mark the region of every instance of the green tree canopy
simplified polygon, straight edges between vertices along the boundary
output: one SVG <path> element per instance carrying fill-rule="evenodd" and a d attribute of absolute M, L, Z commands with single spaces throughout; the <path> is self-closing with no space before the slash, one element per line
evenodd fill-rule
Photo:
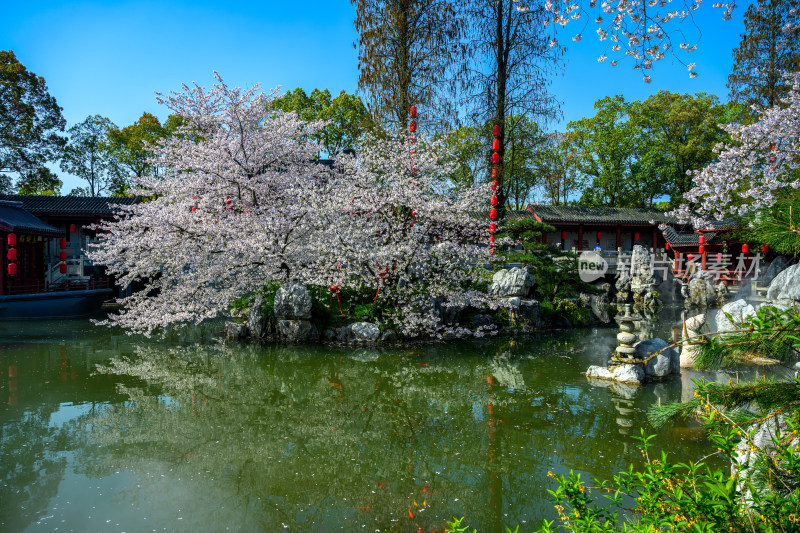
<path fill-rule="evenodd" d="M 59 133 L 64 131 L 65 122 L 55 98 L 49 94 L 44 78 L 29 71 L 17 59 L 13 51 L 0 51 L 0 191 L 12 192 L 12 174 L 28 182 L 35 181 L 47 175 L 43 170 L 47 162 L 54 161 L 59 158 L 66 141 Z"/>
<path fill-rule="evenodd" d="M 73 189 L 70 194 L 86 196 L 98 196 L 104 193 L 112 193 L 117 192 L 124 188 L 124 180 L 119 167 L 109 151 L 106 142 L 108 132 L 116 126 L 108 119 L 99 115 L 88 116 L 83 122 L 72 127 L 68 131 L 70 138 L 61 161 L 61 169 L 78 177 L 88 182 L 86 187 Z"/>
<path fill-rule="evenodd" d="M 285 111 L 295 111 L 301 120 L 308 121 L 324 120 L 330 122 L 324 128 L 312 135 L 312 139 L 322 144 L 329 157 L 335 158 L 345 150 L 353 150 L 357 148 L 362 134 L 373 129 L 373 122 L 371 117 L 359 96 L 347 94 L 343 89 L 336 98 L 331 98 L 331 94 L 328 89 L 323 90 L 315 89 L 308 96 L 302 88 L 297 88 L 272 102 L 273 107 Z"/>

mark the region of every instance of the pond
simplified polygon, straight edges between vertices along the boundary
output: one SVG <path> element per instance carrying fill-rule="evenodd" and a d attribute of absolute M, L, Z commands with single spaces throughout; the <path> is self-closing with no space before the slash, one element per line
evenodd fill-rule
<path fill-rule="evenodd" d="M 696 459 L 712 451 L 696 423 L 655 430 L 646 423 L 646 409 L 655 402 L 676 401 L 691 395 L 694 372 L 686 372 L 679 378 L 639 388 L 592 386 L 582 374 L 590 364 L 604 364 L 615 344 L 615 329 L 595 328 L 545 333 L 527 338 L 496 338 L 397 348 L 366 348 L 225 343 L 218 339 L 218 323 L 163 339 L 132 336 L 79 320 L 54 322 L 7 322 L 0 325 L 0 531 L 354 531 L 441 532 L 447 518 L 464 515 L 480 532 L 500 532 L 505 524 L 529 532 L 556 515 L 546 491 L 555 485 L 546 472 L 580 471 L 584 477 L 607 478 L 641 459 L 634 438 L 641 430 L 658 435 L 658 444 L 676 460 Z M 742 379 L 758 377 L 760 369 L 741 369 Z M 731 374 L 705 374 L 706 378 L 728 380 Z"/>

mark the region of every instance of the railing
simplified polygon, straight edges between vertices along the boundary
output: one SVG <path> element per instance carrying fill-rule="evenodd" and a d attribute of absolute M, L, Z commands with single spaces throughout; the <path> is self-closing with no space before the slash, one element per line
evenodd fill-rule
<path fill-rule="evenodd" d="M 28 294 L 47 292 L 60 292 L 84 290 L 106 289 L 110 287 L 108 279 L 99 279 L 91 278 L 87 280 L 70 280 L 64 279 L 56 283 L 38 282 L 19 284 L 9 286 L 8 295 Z"/>

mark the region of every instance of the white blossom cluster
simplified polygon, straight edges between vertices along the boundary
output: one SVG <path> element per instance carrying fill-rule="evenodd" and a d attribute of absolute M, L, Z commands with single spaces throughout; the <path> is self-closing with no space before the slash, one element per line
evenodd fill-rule
<path fill-rule="evenodd" d="M 732 142 L 728 144 L 719 143 L 715 148 L 719 160 L 701 170 L 690 171 L 695 186 L 684 195 L 688 203 L 669 213 L 685 222 L 690 221 L 697 227 L 704 227 L 710 220 L 721 219 L 729 215 L 741 215 L 773 205 L 780 191 L 800 187 L 800 94 L 800 72 L 785 76 L 792 87 L 788 97 L 781 103 L 762 112 L 758 121 L 751 125 L 722 125 L 731 134 Z"/>
<path fill-rule="evenodd" d="M 608 49 L 632 57 L 635 63 L 634 69 L 652 69 L 652 63 L 665 58 L 668 51 L 674 53 L 673 38 L 681 51 L 691 52 L 697 49 L 700 33 L 694 21 L 693 12 L 699 8 L 702 0 L 662 0 L 544 0 L 543 9 L 550 14 L 545 24 L 565 27 L 571 21 L 584 21 L 582 27 L 571 39 L 576 42 L 580 41 L 591 20 L 597 25 L 596 32 L 601 41 L 609 41 Z M 738 6 L 733 2 L 713 3 L 713 7 L 724 8 L 723 20 L 730 20 L 732 11 Z M 681 24 L 690 21 L 697 30 L 697 38 L 689 40 Z M 517 10 L 523 13 L 531 12 L 532 3 L 523 1 L 513 0 L 518 3 Z M 608 50 L 597 59 L 602 62 L 607 59 Z M 696 77 L 697 73 L 690 67 L 690 77 Z M 649 83 L 650 77 L 644 73 L 643 80 Z M 616 66 L 619 61 L 613 60 L 610 65 Z M 551 46 L 559 43 L 554 37 Z M 675 56 L 682 63 L 682 58 Z"/>
<path fill-rule="evenodd" d="M 374 289 L 382 303 L 391 302 L 395 319 L 407 334 L 440 333 L 445 330 L 431 306 L 432 297 L 458 304 L 485 302 L 485 296 L 465 289 L 488 257 L 488 248 L 474 244 L 485 240 L 483 217 L 477 216 L 487 196 L 486 190 L 453 191 L 446 183 L 447 168 L 439 163 L 443 144 L 418 140 L 369 140 L 357 157 L 345 157 L 333 169 L 312 161 L 319 148 L 308 136 L 324 124 L 300 122 L 294 113 L 285 113 L 270 106 L 279 93 L 262 94 L 258 86 L 247 91 L 228 87 L 217 74 L 217 82 L 209 91 L 195 84 L 158 99 L 184 120 L 180 129 L 156 148 L 158 164 L 167 169 L 163 177 L 137 177 L 134 192 L 147 200 L 124 208 L 118 218 L 99 227 L 100 243 L 89 252 L 93 262 L 106 265 L 124 287 L 138 283 L 144 288 L 121 300 L 122 310 L 104 322 L 147 334 L 175 323 L 196 323 L 226 312 L 232 302 L 271 282 L 295 280 L 328 288 L 332 285 Z"/>

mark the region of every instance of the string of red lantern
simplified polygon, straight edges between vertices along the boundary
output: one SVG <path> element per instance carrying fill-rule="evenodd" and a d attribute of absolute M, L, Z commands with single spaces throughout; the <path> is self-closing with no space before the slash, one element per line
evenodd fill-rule
<path fill-rule="evenodd" d="M 9 233 L 7 237 L 7 243 L 9 248 L 8 253 L 8 257 L 9 263 L 7 267 L 7 271 L 9 276 L 17 276 L 17 266 L 15 262 L 17 259 L 17 250 L 13 247 L 15 247 L 17 243 L 17 239 L 15 233 Z"/>
<path fill-rule="evenodd" d="M 60 241 L 60 249 L 62 250 L 60 253 L 60 261 L 59 270 L 61 274 L 67 274 L 66 256 L 67 240 L 63 237 Z"/>
<path fill-rule="evenodd" d="M 491 208 L 489 213 L 489 217 L 491 221 L 489 229 L 490 236 L 489 243 L 490 254 L 494 252 L 495 242 L 494 234 L 497 228 L 496 221 L 498 217 L 497 206 L 499 202 L 497 194 L 499 173 L 500 155 L 501 129 L 499 125 L 494 125 L 492 131 L 493 135 L 492 148 L 492 170 L 491 174 L 492 178 L 491 188 L 492 194 L 490 201 Z"/>

